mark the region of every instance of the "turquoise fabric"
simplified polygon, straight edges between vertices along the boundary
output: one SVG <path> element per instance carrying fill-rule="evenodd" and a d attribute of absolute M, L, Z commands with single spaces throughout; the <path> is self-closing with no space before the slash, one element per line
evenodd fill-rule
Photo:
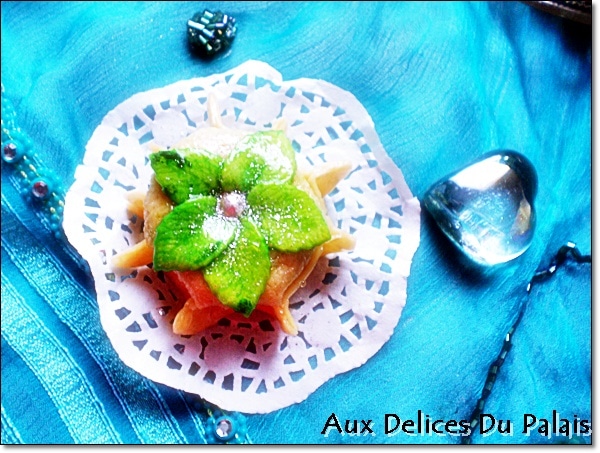
<path fill-rule="evenodd" d="M 532 247 L 518 260 L 483 273 L 465 264 L 426 213 L 422 214 L 421 244 L 414 259 L 405 310 L 391 340 L 366 365 L 328 381 L 304 402 L 269 414 L 246 416 L 248 443 L 459 443 L 461 437 L 435 434 L 385 436 L 383 423 L 385 414 L 416 420 L 420 411 L 431 420 L 468 420 L 480 396 L 490 364 L 495 360 L 533 273 L 567 241 L 574 241 L 583 253 L 591 253 L 591 30 L 516 2 L 209 2 L 3 2 L 1 13 L 2 85 L 6 96 L 15 106 L 19 125 L 28 134 L 41 161 L 68 187 L 90 136 L 106 113 L 133 94 L 180 80 L 224 72 L 250 59 L 262 60 L 279 70 L 287 80 L 303 77 L 323 79 L 353 93 L 369 112 L 382 142 L 418 198 L 438 179 L 492 149 L 514 149 L 529 157 L 538 171 L 538 227 Z M 22 197 L 6 163 L 2 167 L 2 443 L 204 443 L 210 440 L 205 409 L 194 397 L 148 381 L 121 363 L 100 326 L 91 278 L 64 243 L 55 239 Z M 513 423 L 512 435 L 474 433 L 472 443 L 534 443 L 591 442 L 591 437 L 544 436 L 535 429 L 529 435 L 522 433 L 525 413 L 552 421 L 553 409 L 564 419 L 591 419 L 591 266 L 568 263 L 549 281 L 535 287 L 509 353 L 484 412 Z M 205 7 L 226 11 L 237 19 L 239 33 L 229 53 L 208 62 L 191 55 L 185 40 L 185 21 Z M 320 434 L 332 412 L 341 420 L 370 420 L 375 435 Z"/>

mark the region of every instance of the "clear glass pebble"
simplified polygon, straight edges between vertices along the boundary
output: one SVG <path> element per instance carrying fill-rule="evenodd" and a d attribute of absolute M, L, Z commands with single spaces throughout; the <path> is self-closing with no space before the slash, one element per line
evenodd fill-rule
<path fill-rule="evenodd" d="M 423 204 L 443 231 L 457 247 L 476 263 L 489 266 L 507 262 L 523 254 L 531 244 L 535 228 L 535 219 L 534 200 L 537 189 L 537 177 L 535 169 L 529 160 L 515 151 L 496 151 L 484 155 L 477 161 L 451 174 L 434 184 L 424 195 Z"/>

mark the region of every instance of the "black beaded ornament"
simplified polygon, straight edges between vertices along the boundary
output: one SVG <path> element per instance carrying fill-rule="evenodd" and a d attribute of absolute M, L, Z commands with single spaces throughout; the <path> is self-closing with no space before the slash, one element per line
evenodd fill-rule
<path fill-rule="evenodd" d="M 487 400 L 493 389 L 498 374 L 504 362 L 507 355 L 512 347 L 512 338 L 522 318 L 526 308 L 528 298 L 534 285 L 542 283 L 554 275 L 559 267 L 563 265 L 569 258 L 577 264 L 591 264 L 592 260 L 591 255 L 583 255 L 573 242 L 568 242 L 561 247 L 553 258 L 548 266 L 541 266 L 534 274 L 527 285 L 515 322 L 510 328 L 505 337 L 499 354 L 495 360 L 491 363 L 483 390 L 470 417 L 470 430 L 466 436 L 462 437 L 461 444 L 471 444 L 472 440 L 472 435 L 475 429 L 479 424 L 480 417 L 483 413 Z"/>
<path fill-rule="evenodd" d="M 188 40 L 192 48 L 202 56 L 208 58 L 212 57 L 230 47 L 236 36 L 237 28 L 235 18 L 219 11 L 213 12 L 205 10 L 201 13 L 196 13 L 187 23 L 187 32 Z"/>

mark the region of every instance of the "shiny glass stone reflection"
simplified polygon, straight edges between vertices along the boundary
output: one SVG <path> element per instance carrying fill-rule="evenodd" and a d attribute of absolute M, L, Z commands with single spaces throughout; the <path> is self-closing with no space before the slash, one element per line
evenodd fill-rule
<path fill-rule="evenodd" d="M 32 194 L 35 198 L 40 199 L 46 198 L 49 194 L 50 193 L 50 189 L 46 181 L 45 181 L 41 179 L 38 179 L 33 183 L 32 188 Z"/>
<path fill-rule="evenodd" d="M 223 440 L 226 440 L 232 437 L 233 433 L 233 423 L 227 418 L 223 417 L 216 421 L 216 428 L 215 433 L 217 437 Z"/>
<path fill-rule="evenodd" d="M 13 141 L 7 143 L 7 144 L 3 146 L 3 157 L 4 161 L 8 163 L 12 163 L 18 160 L 20 156 L 19 148 Z"/>
<path fill-rule="evenodd" d="M 24 158 L 25 154 L 25 147 L 19 142 L 15 140 L 9 140 L 2 143 L 2 158 L 6 163 L 13 164 L 17 164 L 20 160 Z"/>
<path fill-rule="evenodd" d="M 484 155 L 475 162 L 451 174 L 437 182 L 427 191 L 423 198 L 423 204 L 442 230 L 459 249 L 475 262 L 482 265 L 493 265 L 510 261 L 525 252 L 532 242 L 536 221 L 534 202 L 537 189 L 537 177 L 535 169 L 528 159 L 515 151 L 496 151 Z"/>

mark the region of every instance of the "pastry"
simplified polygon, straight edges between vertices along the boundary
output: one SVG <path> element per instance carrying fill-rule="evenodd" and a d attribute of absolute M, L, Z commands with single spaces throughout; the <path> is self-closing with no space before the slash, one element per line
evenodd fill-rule
<path fill-rule="evenodd" d="M 285 133 L 285 123 L 277 120 L 271 130 L 251 132 L 227 128 L 221 124 L 214 101 L 210 99 L 208 115 L 210 126 L 199 129 L 168 150 L 155 150 L 149 157 L 154 172 L 147 193 L 130 195 L 129 211 L 144 219 L 144 240 L 113 257 L 113 266 L 124 268 L 152 265 L 155 271 L 162 271 L 175 291 L 185 302 L 174 319 L 173 330 L 176 334 L 191 335 L 201 332 L 235 311 L 249 317 L 255 309 L 269 314 L 276 319 L 284 332 L 294 335 L 298 330 L 289 309 L 289 299 L 306 280 L 322 256 L 354 248 L 354 238 L 335 227 L 328 217 L 324 198 L 351 169 L 348 163 L 337 163 L 308 168 L 299 168 L 292 145 Z"/>

